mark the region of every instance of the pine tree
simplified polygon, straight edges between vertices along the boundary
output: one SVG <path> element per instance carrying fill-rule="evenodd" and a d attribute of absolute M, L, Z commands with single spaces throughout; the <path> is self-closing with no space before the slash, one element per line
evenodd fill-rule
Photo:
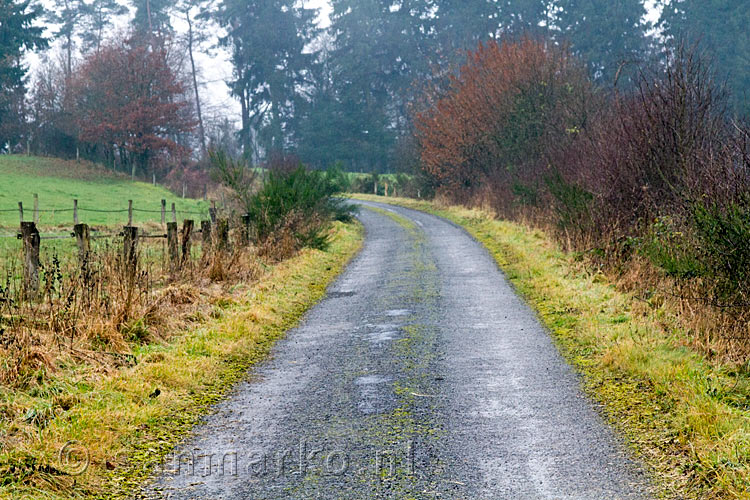
<path fill-rule="evenodd" d="M 510 36 L 524 34 L 534 36 L 546 33 L 554 6 L 554 2 L 550 0 L 443 0 L 437 2 L 436 25 L 440 42 L 439 49 L 445 53 L 454 52 L 463 52 L 476 49 L 479 43 L 496 38 L 501 35 Z"/>
<path fill-rule="evenodd" d="M 65 76 L 68 81 L 72 73 L 72 61 L 76 34 L 82 21 L 86 14 L 86 5 L 83 0 L 55 0 L 53 10 L 47 11 L 46 20 L 51 23 L 58 25 L 57 29 L 53 31 L 54 38 L 62 39 L 63 43 L 62 47 L 66 55 Z"/>
<path fill-rule="evenodd" d="M 589 64 L 592 75 L 604 84 L 612 85 L 619 76 L 622 84 L 622 70 L 635 69 L 636 63 L 643 62 L 648 55 L 649 44 L 646 35 L 647 26 L 643 22 L 646 11 L 642 0 L 620 0 L 616 2 L 601 2 L 597 0 L 559 0 L 558 5 L 560 9 L 555 22 L 561 33 L 562 39 L 569 42 L 573 51 Z"/>
<path fill-rule="evenodd" d="M 135 13 L 132 24 L 136 32 L 150 36 L 160 36 L 172 31 L 172 27 L 170 21 L 170 10 L 174 5 L 175 2 L 171 0 L 134 0 Z"/>
<path fill-rule="evenodd" d="M 304 52 L 307 42 L 313 39 L 315 31 L 314 25 L 315 11 L 299 6 L 296 0 L 224 0 L 216 14 L 216 18 L 229 34 L 221 42 L 231 50 L 231 57 L 234 68 L 234 78 L 231 84 L 232 92 L 240 101 L 242 112 L 242 130 L 243 144 L 249 152 L 253 130 L 258 131 L 266 152 L 287 149 L 291 133 L 289 123 L 293 115 L 299 86 L 304 82 L 305 73 L 312 63 L 313 55 Z"/>
<path fill-rule="evenodd" d="M 82 48 L 84 52 L 99 51 L 101 47 L 107 32 L 113 25 L 114 17 L 121 16 L 127 14 L 130 9 L 126 6 L 121 4 L 116 0 L 94 0 L 85 5 L 84 29 L 80 35 L 82 42 Z"/>
<path fill-rule="evenodd" d="M 480 41 L 484 41 L 497 35 L 500 24 L 498 5 L 492 0 L 445 0 L 437 3 L 436 22 L 436 28 L 440 42 L 440 51 L 451 59 L 456 53 L 474 49 Z"/>
<path fill-rule="evenodd" d="M 194 54 L 197 46 L 205 41 L 204 31 L 200 29 L 203 26 L 197 25 L 192 13 L 193 7 L 201 7 L 195 3 L 198 3 L 189 1 L 183 4 L 181 9 L 188 26 L 186 41 L 191 68 L 191 74 L 195 99 L 196 111 L 198 122 L 198 129 L 202 155 L 206 158 L 207 152 L 207 144 L 205 128 L 202 111 L 202 106 L 197 76 L 197 71 Z"/>
<path fill-rule="evenodd" d="M 726 0 L 665 0 L 661 23 L 664 32 L 677 42 L 684 41 L 691 44 L 698 43 L 708 51 L 720 79 L 726 79 L 732 95 L 732 102 L 737 111 L 746 115 L 750 114 L 750 29 L 750 10 L 745 2 Z"/>
<path fill-rule="evenodd" d="M 504 34 L 537 36 L 542 35 L 549 35 L 548 30 L 552 21 L 552 13 L 558 6 L 560 2 L 553 0 L 508 0 L 501 3 L 499 15 L 501 29 Z"/>
<path fill-rule="evenodd" d="M 333 127 L 342 134 L 336 144 L 328 143 L 329 149 L 339 151 L 337 159 L 349 163 L 350 168 L 368 170 L 386 168 L 397 135 L 406 125 L 409 96 L 415 81 L 422 79 L 430 70 L 430 60 L 435 53 L 434 20 L 430 15 L 431 3 L 424 0 L 403 0 L 396 2 L 385 0 L 334 0 L 330 31 L 333 41 L 330 62 L 334 76 L 334 98 L 328 97 L 324 109 L 336 109 L 332 119 Z M 346 144 L 346 150 L 342 151 L 341 144 Z"/>
<path fill-rule="evenodd" d="M 16 1 L 5 0 L 0 3 L 0 147 L 19 138 L 22 133 L 24 122 L 23 109 L 27 68 L 22 64 L 22 57 L 26 51 L 46 48 L 47 42 L 43 35 L 43 30 L 34 24 L 41 14 L 39 8 L 30 8 L 30 0 Z"/>

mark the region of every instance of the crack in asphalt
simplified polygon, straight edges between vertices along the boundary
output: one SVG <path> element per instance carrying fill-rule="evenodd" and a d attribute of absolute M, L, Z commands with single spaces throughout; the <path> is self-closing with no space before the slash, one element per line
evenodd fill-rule
<path fill-rule="evenodd" d="M 533 312 L 515 293 L 487 251 L 460 228 L 438 217 L 402 208 L 360 202 L 376 210 L 362 210 L 359 217 L 366 229 L 365 247 L 330 289 L 327 298 L 309 312 L 301 325 L 276 344 L 271 359 L 257 367 L 167 461 L 139 498 L 194 499 L 356 499 L 379 498 L 418 499 L 641 499 L 650 497 L 647 477 L 582 393 L 579 378 L 565 362 Z"/>

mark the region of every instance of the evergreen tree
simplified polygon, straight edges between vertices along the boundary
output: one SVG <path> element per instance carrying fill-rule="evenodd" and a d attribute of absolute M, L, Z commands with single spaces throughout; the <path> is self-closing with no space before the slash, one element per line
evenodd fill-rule
<path fill-rule="evenodd" d="M 649 46 L 646 35 L 647 26 L 643 22 L 646 11 L 642 0 L 620 0 L 616 2 L 601 2 L 597 0 L 559 0 L 557 4 L 559 9 L 555 22 L 561 33 L 562 39 L 569 42 L 573 51 L 588 63 L 593 76 L 606 85 L 612 85 L 619 76 L 622 84 L 623 71 L 633 70 L 638 62 L 642 62 L 647 57 Z"/>
<path fill-rule="evenodd" d="M 240 101 L 242 112 L 242 130 L 243 144 L 249 153 L 253 131 L 258 131 L 266 152 L 288 148 L 291 134 L 290 125 L 299 96 L 297 92 L 313 60 L 313 55 L 304 52 L 307 43 L 315 37 L 314 21 L 316 12 L 298 5 L 297 0 L 224 0 L 216 14 L 218 21 L 229 33 L 221 42 L 231 50 L 231 57 L 234 68 L 234 78 L 230 85 L 233 93 Z"/>
<path fill-rule="evenodd" d="M 336 76 L 334 72 L 330 54 L 333 48 L 333 43 L 329 34 L 325 33 L 321 36 L 320 49 L 317 53 L 317 58 L 309 73 L 309 88 L 306 93 L 306 99 L 301 100 L 296 112 L 295 139 L 298 155 L 307 163 L 319 168 L 324 168 L 335 163 L 349 158 L 349 154 L 343 146 L 341 138 L 346 136 L 347 131 L 340 129 L 342 125 L 342 107 L 337 99 L 335 83 Z"/>
<path fill-rule="evenodd" d="M 72 63 L 75 40 L 75 36 L 82 20 L 86 14 L 86 5 L 83 0 L 55 0 L 54 4 L 55 8 L 47 12 L 46 19 L 49 22 L 58 25 L 57 29 L 53 32 L 53 36 L 63 41 L 62 47 L 66 55 L 65 76 L 68 81 L 72 73 Z"/>
<path fill-rule="evenodd" d="M 85 5 L 85 16 L 84 23 L 85 29 L 81 32 L 82 46 L 84 52 L 94 51 L 99 52 L 107 32 L 113 25 L 114 17 L 121 16 L 127 14 L 130 9 L 126 6 L 121 4 L 116 0 L 94 0 Z"/>
<path fill-rule="evenodd" d="M 135 14 L 132 23 L 135 31 L 144 34 L 149 34 L 149 36 L 158 36 L 172 31 L 170 20 L 170 10 L 174 5 L 175 2 L 170 0 L 134 0 Z"/>
<path fill-rule="evenodd" d="M 12 141 L 18 140 L 22 133 L 24 118 L 24 100 L 27 68 L 21 63 L 25 51 L 46 48 L 47 42 L 43 36 L 42 28 L 35 26 L 34 22 L 40 17 L 40 10 L 36 8 L 30 8 L 30 0 L 17 1 L 3 0 L 0 4 L 0 147 Z"/>
<path fill-rule="evenodd" d="M 503 33 L 507 35 L 509 34 L 516 35 L 526 34 L 531 36 L 548 35 L 548 30 L 551 20 L 552 12 L 559 7 L 559 1 L 549 0 L 508 0 L 501 3 L 499 15 L 500 17 L 500 26 Z"/>
<path fill-rule="evenodd" d="M 188 29 L 185 39 L 185 45 L 187 49 L 189 58 L 195 103 L 198 122 L 198 130 L 202 156 L 206 157 L 208 152 L 207 141 L 202 109 L 195 57 L 195 51 L 200 45 L 205 43 L 208 39 L 206 25 L 206 20 L 204 16 L 193 17 L 193 10 L 205 10 L 205 2 L 202 0 L 184 0 L 180 6 L 180 11 L 187 23 Z"/>
<path fill-rule="evenodd" d="M 397 68 L 394 64 L 396 57 L 386 38 L 388 33 L 386 16 L 387 2 L 379 0 L 334 0 L 333 7 L 331 31 L 334 37 L 334 47 L 331 58 L 334 69 L 335 94 L 339 107 L 333 122 L 334 128 L 343 134 L 340 138 L 341 160 L 346 161 L 352 169 L 371 169 L 381 167 L 387 162 L 387 157 L 393 134 L 388 125 L 388 111 L 390 91 L 395 82 Z"/>
<path fill-rule="evenodd" d="M 678 41 L 682 40 L 692 43 L 698 42 L 710 52 L 718 75 L 727 82 L 732 93 L 732 101 L 737 111 L 745 115 L 750 114 L 750 29 L 750 10 L 745 2 L 729 0 L 663 0 L 664 6 L 661 22 L 661 26 L 667 35 Z"/>
<path fill-rule="evenodd" d="M 440 52 L 451 59 L 459 52 L 474 49 L 480 41 L 484 41 L 497 35 L 500 24 L 499 13 L 499 8 L 494 0 L 443 0 L 437 4 L 436 19 L 436 30 L 438 34 Z"/>
<path fill-rule="evenodd" d="M 330 54 L 334 85 L 333 96 L 328 95 L 323 109 L 335 109 L 332 126 L 341 134 L 335 144 L 327 142 L 329 149 L 338 151 L 336 159 L 346 161 L 351 168 L 364 170 L 383 169 L 387 167 L 396 136 L 406 125 L 409 95 L 414 83 L 430 71 L 430 59 L 434 50 L 434 19 L 430 17 L 431 3 L 424 0 L 334 0 L 330 32 L 333 39 L 333 48 Z"/>

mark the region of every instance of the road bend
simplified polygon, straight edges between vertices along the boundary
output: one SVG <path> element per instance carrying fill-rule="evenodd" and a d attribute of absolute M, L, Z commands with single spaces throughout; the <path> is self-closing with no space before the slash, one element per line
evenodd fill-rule
<path fill-rule="evenodd" d="M 649 483 L 641 469 L 580 389 L 580 379 L 559 354 L 548 333 L 531 309 L 518 297 L 488 252 L 463 230 L 440 218 L 408 209 L 363 202 L 359 217 L 367 232 L 363 249 L 329 290 L 327 297 L 307 314 L 303 322 L 276 344 L 271 358 L 256 368 L 169 458 L 140 498 L 235 500 L 268 499 L 591 499 L 649 499 Z"/>

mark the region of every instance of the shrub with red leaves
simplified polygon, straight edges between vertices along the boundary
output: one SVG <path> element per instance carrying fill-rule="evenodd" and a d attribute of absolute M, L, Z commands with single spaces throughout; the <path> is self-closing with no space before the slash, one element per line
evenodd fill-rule
<path fill-rule="evenodd" d="M 441 187 L 442 193 L 459 199 L 466 190 L 471 194 L 481 186 L 491 184 L 494 189 L 515 190 L 521 194 L 527 191 L 533 197 L 544 168 L 548 145 L 568 144 L 587 121 L 592 90 L 583 66 L 563 48 L 527 38 L 516 42 L 488 42 L 469 54 L 466 64 L 454 75 L 449 77 L 447 85 L 430 89 L 424 99 L 427 105 L 415 118 L 423 168 Z"/>
<path fill-rule="evenodd" d="M 84 61 L 72 85 L 75 102 L 75 116 L 80 132 L 80 140 L 107 151 L 112 159 L 118 158 L 122 166 L 129 167 L 134 175 L 139 171 L 147 173 L 164 164 L 173 162 L 188 155 L 189 151 L 175 142 L 174 137 L 192 131 L 195 125 L 183 87 L 176 73 L 170 65 L 166 48 L 158 44 L 144 44 L 128 39 L 113 42 L 92 55 Z"/>

